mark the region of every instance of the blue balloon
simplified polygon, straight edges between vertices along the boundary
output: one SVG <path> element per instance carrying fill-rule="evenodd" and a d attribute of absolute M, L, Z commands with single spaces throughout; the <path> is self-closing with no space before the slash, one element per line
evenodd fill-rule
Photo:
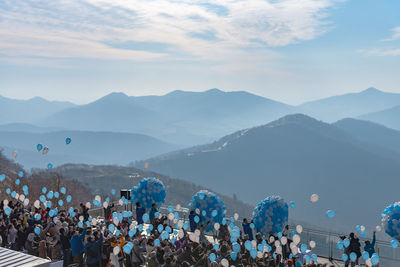
<path fill-rule="evenodd" d="M 237 252 L 231 252 L 230 256 L 233 261 L 235 261 L 237 258 Z"/>
<path fill-rule="evenodd" d="M 331 219 L 332 218 L 336 216 L 336 212 L 332 210 L 328 210 L 326 213 L 326 216 Z"/>
<path fill-rule="evenodd" d="M 51 201 L 47 201 L 46 204 L 46 205 L 49 209 L 50 207 L 51 209 L 52 203 Z"/>
<path fill-rule="evenodd" d="M 194 219 L 195 223 L 199 223 L 200 219 L 199 216 L 196 215 Z"/>
<path fill-rule="evenodd" d="M 362 226 L 358 225 L 355 227 L 357 232 L 361 232 L 361 227 Z"/>
<path fill-rule="evenodd" d="M 42 193 L 45 194 L 47 192 L 47 188 L 45 187 L 42 188 Z"/>
<path fill-rule="evenodd" d="M 69 194 L 66 198 L 67 202 L 70 203 L 72 199 L 72 198 Z"/>
<path fill-rule="evenodd" d="M 342 259 L 345 263 L 348 259 L 348 255 L 347 254 L 343 254 L 342 257 Z"/>
<path fill-rule="evenodd" d="M 15 182 L 16 185 L 19 185 L 20 184 L 20 180 L 18 179 L 16 179 Z"/>
<path fill-rule="evenodd" d="M 62 187 L 61 186 L 60 191 L 62 194 L 66 194 L 66 188 L 64 187 Z"/>
<path fill-rule="evenodd" d="M 67 137 L 65 141 L 67 145 L 70 144 L 72 140 L 70 139 L 72 138 Z"/>
<path fill-rule="evenodd" d="M 23 191 L 28 191 L 28 188 L 25 184 L 22 188 Z"/>
<path fill-rule="evenodd" d="M 19 171 L 18 174 L 19 177 L 22 178 L 24 177 L 24 173 L 21 171 Z"/>
<path fill-rule="evenodd" d="M 54 192 L 54 196 L 55 198 L 59 198 L 59 193 L 58 192 Z"/>
<path fill-rule="evenodd" d="M 252 249 L 252 242 L 249 240 L 248 239 L 245 243 L 245 249 L 249 251 Z"/>
<path fill-rule="evenodd" d="M 292 200 L 289 204 L 289 205 L 291 208 L 295 208 L 296 207 L 296 203 L 293 201 Z"/>
<path fill-rule="evenodd" d="M 63 204 L 63 200 L 60 199 L 58 202 L 59 207 L 60 206 L 63 206 L 64 202 Z"/>
<path fill-rule="evenodd" d="M 43 148 L 43 145 L 41 144 L 37 144 L 37 147 L 36 147 L 39 153 Z"/>
<path fill-rule="evenodd" d="M 149 220 L 149 216 L 146 212 L 145 214 L 143 214 L 142 218 L 144 223 L 147 223 Z"/>
<path fill-rule="evenodd" d="M 190 211 L 194 211 L 199 210 L 203 214 L 201 219 L 195 219 L 199 216 L 194 217 L 197 224 L 199 221 L 206 222 L 210 222 L 206 230 L 211 231 L 214 227 L 214 223 L 222 223 L 226 213 L 226 207 L 221 198 L 217 195 L 209 191 L 205 190 L 201 190 L 194 195 L 189 203 L 188 208 Z"/>
<path fill-rule="evenodd" d="M 337 248 L 340 250 L 341 250 L 345 247 L 344 246 L 343 242 L 340 242 L 340 240 L 337 244 Z"/>
<path fill-rule="evenodd" d="M 350 260 L 353 262 L 355 262 L 357 258 L 357 254 L 355 252 L 351 252 L 350 255 Z"/>
<path fill-rule="evenodd" d="M 4 181 L 6 177 L 5 174 L 1 174 L 0 177 L 0 182 L 3 182 Z"/>
<path fill-rule="evenodd" d="M 365 261 L 369 259 L 369 253 L 366 251 L 365 250 L 362 254 L 362 257 L 364 260 Z"/>
<path fill-rule="evenodd" d="M 240 251 L 241 247 L 239 243 L 234 243 L 232 246 L 233 251 L 237 253 Z"/>
<path fill-rule="evenodd" d="M 378 254 L 376 253 L 374 253 L 371 257 L 371 262 L 373 266 L 378 264 L 380 259 Z"/>
<path fill-rule="evenodd" d="M 47 195 L 46 195 L 48 199 L 52 199 L 54 195 L 53 191 L 48 191 Z"/>
<path fill-rule="evenodd" d="M 38 235 L 39 235 L 41 231 L 39 227 L 35 227 L 34 230 L 35 234 Z"/>
<path fill-rule="evenodd" d="M 41 195 L 39 198 L 39 199 L 42 203 L 46 202 L 46 200 L 45 196 Z"/>
<path fill-rule="evenodd" d="M 158 179 L 154 178 L 145 178 L 140 181 L 137 185 L 132 188 L 131 195 L 131 199 L 142 204 L 146 209 L 151 209 L 153 203 L 158 208 L 160 208 L 163 203 L 165 202 L 166 192 L 164 184 Z"/>
<path fill-rule="evenodd" d="M 396 240 L 392 240 L 391 242 L 391 246 L 394 248 L 397 248 L 398 246 L 398 242 Z"/>
<path fill-rule="evenodd" d="M 307 245 L 306 244 L 302 244 L 300 248 L 300 250 L 302 253 L 306 253 L 307 249 Z"/>
<path fill-rule="evenodd" d="M 212 252 L 209 256 L 209 260 L 212 262 L 214 262 L 216 259 L 216 255 L 213 253 Z"/>
<path fill-rule="evenodd" d="M 264 235 L 268 235 L 271 231 L 275 233 L 281 232 L 283 228 L 287 223 L 288 219 L 288 206 L 284 199 L 279 196 L 270 196 L 260 202 L 255 208 L 253 212 L 253 219 L 256 230 Z"/>
<path fill-rule="evenodd" d="M 111 194 L 114 195 L 116 194 L 116 190 L 115 189 L 111 189 Z"/>
<path fill-rule="evenodd" d="M 4 210 L 6 215 L 9 216 L 11 214 L 12 210 L 8 207 L 7 206 Z"/>
<path fill-rule="evenodd" d="M 84 226 L 82 221 L 79 221 L 77 225 L 78 225 L 79 228 L 83 228 Z"/>
<path fill-rule="evenodd" d="M 257 256 L 257 250 L 253 248 L 250 250 L 250 255 L 254 260 Z"/>
<path fill-rule="evenodd" d="M 48 163 L 47 168 L 49 170 L 51 170 L 53 168 L 53 164 L 52 163 Z"/>
<path fill-rule="evenodd" d="M 34 218 L 36 218 L 34 219 L 38 221 L 41 220 L 41 215 L 39 214 L 35 214 Z"/>
<path fill-rule="evenodd" d="M 11 195 L 14 199 L 16 196 L 16 192 L 14 190 L 11 194 Z"/>
<path fill-rule="evenodd" d="M 343 244 L 345 248 L 348 248 L 350 244 L 350 240 L 347 238 L 343 240 Z"/>
<path fill-rule="evenodd" d="M 366 232 L 362 232 L 361 235 L 363 238 L 367 238 L 367 236 Z"/>
<path fill-rule="evenodd" d="M 10 188 L 7 188 L 6 190 L 6 194 L 8 194 L 8 196 L 11 192 Z"/>
<path fill-rule="evenodd" d="M 214 250 L 218 251 L 219 249 L 219 244 L 217 243 L 215 243 L 213 247 L 214 249 Z"/>
<path fill-rule="evenodd" d="M 318 260 L 318 256 L 316 254 L 312 254 L 311 257 L 312 261 L 313 260 L 316 264 Z"/>

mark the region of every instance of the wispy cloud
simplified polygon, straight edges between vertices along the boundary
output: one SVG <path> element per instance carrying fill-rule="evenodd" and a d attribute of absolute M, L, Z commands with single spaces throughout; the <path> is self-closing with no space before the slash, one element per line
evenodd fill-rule
<path fill-rule="evenodd" d="M 28 0 L 23 1 L 3 0 L 0 4 L 0 54 L 13 57 L 85 58 L 92 58 L 143 61 L 154 60 L 162 58 L 179 58 L 183 55 L 194 58 L 218 61 L 229 60 L 233 57 L 248 57 L 253 54 L 245 49 L 262 46 L 268 55 L 274 54 L 269 49 L 278 46 L 282 46 L 313 39 L 327 31 L 330 26 L 326 19 L 328 9 L 340 0 L 251 0 L 183 0 L 179 1 L 157 0 L 152 1 L 138 0 L 61 0 L 57 1 L 47 0 L 40 1 Z M 136 49 L 133 45 L 129 50 L 117 45 L 129 43 L 148 44 L 151 49 Z M 159 52 L 152 44 L 164 44 Z"/>
<path fill-rule="evenodd" d="M 369 56 L 400 56 L 400 48 L 395 45 L 390 45 L 392 46 L 387 46 L 378 48 L 366 49 L 361 49 L 357 50 L 358 53 L 363 54 Z M 400 40 L 400 27 L 396 27 L 391 30 L 392 34 L 389 38 L 381 40 L 385 43 L 387 42 L 391 42 L 395 41 Z"/>

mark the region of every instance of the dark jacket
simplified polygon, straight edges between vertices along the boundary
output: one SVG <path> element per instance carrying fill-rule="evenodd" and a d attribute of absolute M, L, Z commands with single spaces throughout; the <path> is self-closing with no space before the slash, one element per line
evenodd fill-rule
<path fill-rule="evenodd" d="M 99 262 L 101 259 L 101 252 L 100 247 L 102 244 L 103 236 L 101 233 L 99 240 L 92 242 L 88 242 L 85 247 L 86 261 L 87 264 L 93 264 Z"/>

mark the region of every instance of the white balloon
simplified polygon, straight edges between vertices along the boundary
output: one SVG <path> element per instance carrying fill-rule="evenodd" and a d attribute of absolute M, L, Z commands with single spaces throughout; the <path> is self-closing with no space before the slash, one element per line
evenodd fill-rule
<path fill-rule="evenodd" d="M 313 204 L 314 203 L 318 201 L 319 200 L 319 196 L 316 194 L 312 194 L 310 200 Z"/>
<path fill-rule="evenodd" d="M 96 225 L 97 223 L 97 219 L 95 218 L 93 218 L 91 222 L 92 225 Z"/>
<path fill-rule="evenodd" d="M 276 248 L 276 253 L 278 254 L 282 254 L 282 248 L 283 247 L 279 246 L 277 247 Z"/>
<path fill-rule="evenodd" d="M 274 243 L 275 247 L 279 247 L 280 245 L 280 243 L 277 239 Z"/>
<path fill-rule="evenodd" d="M 107 204 L 109 203 L 105 201 L 103 204 L 103 207 L 106 208 L 107 208 L 109 204 Z"/>
<path fill-rule="evenodd" d="M 184 223 L 183 222 L 182 220 L 179 220 L 177 224 L 179 228 L 182 228 Z"/>
<path fill-rule="evenodd" d="M 300 225 L 298 225 L 296 226 L 296 230 L 300 235 L 302 233 L 303 229 L 304 228 Z"/>
<path fill-rule="evenodd" d="M 87 202 L 85 206 L 89 209 L 91 208 L 91 203 L 89 202 Z"/>
<path fill-rule="evenodd" d="M 381 226 L 377 225 L 379 226 L 376 226 L 376 231 L 379 232 L 382 230 Z"/>
<path fill-rule="evenodd" d="M 224 258 L 224 259 L 221 260 L 221 265 L 224 267 L 228 267 L 229 265 L 229 264 L 228 260 Z"/>
<path fill-rule="evenodd" d="M 299 235 L 294 235 L 293 237 L 293 241 L 295 245 L 299 244 L 301 239 Z"/>
<path fill-rule="evenodd" d="M 181 230 L 179 230 L 178 235 L 178 236 L 181 240 L 184 236 L 184 232 L 181 228 Z"/>
<path fill-rule="evenodd" d="M 101 197 L 98 195 L 96 195 L 95 198 L 95 200 L 99 201 L 100 203 L 101 201 Z"/>
<path fill-rule="evenodd" d="M 29 203 L 29 200 L 30 199 L 26 198 L 24 200 L 24 204 L 26 207 Z"/>
<path fill-rule="evenodd" d="M 118 255 L 120 251 L 120 250 L 119 246 L 117 246 L 113 248 L 113 253 L 114 255 Z"/>
<path fill-rule="evenodd" d="M 237 213 L 235 213 L 234 216 L 233 216 L 235 220 L 238 220 L 239 218 L 239 214 Z"/>
<path fill-rule="evenodd" d="M 314 241 L 310 241 L 309 244 L 311 248 L 315 248 L 316 244 L 316 242 Z"/>
<path fill-rule="evenodd" d="M 263 258 L 263 253 L 260 251 L 257 252 L 257 257 L 259 258 Z"/>
<path fill-rule="evenodd" d="M 176 205 L 176 210 L 180 210 L 181 209 L 181 205 L 179 204 Z"/>
<path fill-rule="evenodd" d="M 371 267 L 372 266 L 371 259 L 370 258 L 366 260 L 366 262 L 367 266 Z"/>
<path fill-rule="evenodd" d="M 83 216 L 79 216 L 79 221 L 83 221 L 84 219 L 84 217 Z"/>
<path fill-rule="evenodd" d="M 276 240 L 275 239 L 272 235 L 269 240 L 271 244 L 272 243 Z"/>
<path fill-rule="evenodd" d="M 34 203 L 34 207 L 38 209 L 40 208 L 40 201 L 38 200 L 37 199 Z"/>
<path fill-rule="evenodd" d="M 174 218 L 174 214 L 173 213 L 169 213 L 168 215 L 168 219 L 172 221 Z"/>
<path fill-rule="evenodd" d="M 9 202 L 6 198 L 3 202 L 4 205 L 7 206 L 8 206 Z"/>
<path fill-rule="evenodd" d="M 25 197 L 24 193 L 23 195 L 22 193 L 19 197 L 19 199 L 22 203 L 24 201 Z"/>
<path fill-rule="evenodd" d="M 287 243 L 287 237 L 286 236 L 282 236 L 281 241 L 282 245 L 286 245 Z"/>
<path fill-rule="evenodd" d="M 257 244 L 257 241 L 256 240 L 252 240 L 251 243 L 253 248 L 256 248 Z"/>
<path fill-rule="evenodd" d="M 122 205 L 124 204 L 122 199 L 121 198 L 118 202 L 120 206 L 124 206 Z"/>
<path fill-rule="evenodd" d="M 218 231 L 220 228 L 220 224 L 219 223 L 215 223 L 214 225 L 214 229 Z"/>
<path fill-rule="evenodd" d="M 19 194 L 17 193 L 16 192 L 15 199 L 19 199 Z"/>

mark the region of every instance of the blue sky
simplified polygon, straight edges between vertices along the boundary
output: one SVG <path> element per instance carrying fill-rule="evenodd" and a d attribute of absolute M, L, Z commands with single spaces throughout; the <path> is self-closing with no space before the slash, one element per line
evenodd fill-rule
<path fill-rule="evenodd" d="M 50 99 L 85 103 L 114 91 L 122 91 L 129 95 L 163 94 L 173 90 L 202 91 L 211 88 L 218 88 L 226 91 L 244 90 L 291 104 L 342 93 L 360 91 L 371 86 L 385 91 L 400 92 L 400 0 L 213 0 L 153 0 L 79 0 L 41 1 L 27 0 L 15 1 L 5 0 L 0 2 L 0 95 L 23 99 L 38 96 Z"/>

